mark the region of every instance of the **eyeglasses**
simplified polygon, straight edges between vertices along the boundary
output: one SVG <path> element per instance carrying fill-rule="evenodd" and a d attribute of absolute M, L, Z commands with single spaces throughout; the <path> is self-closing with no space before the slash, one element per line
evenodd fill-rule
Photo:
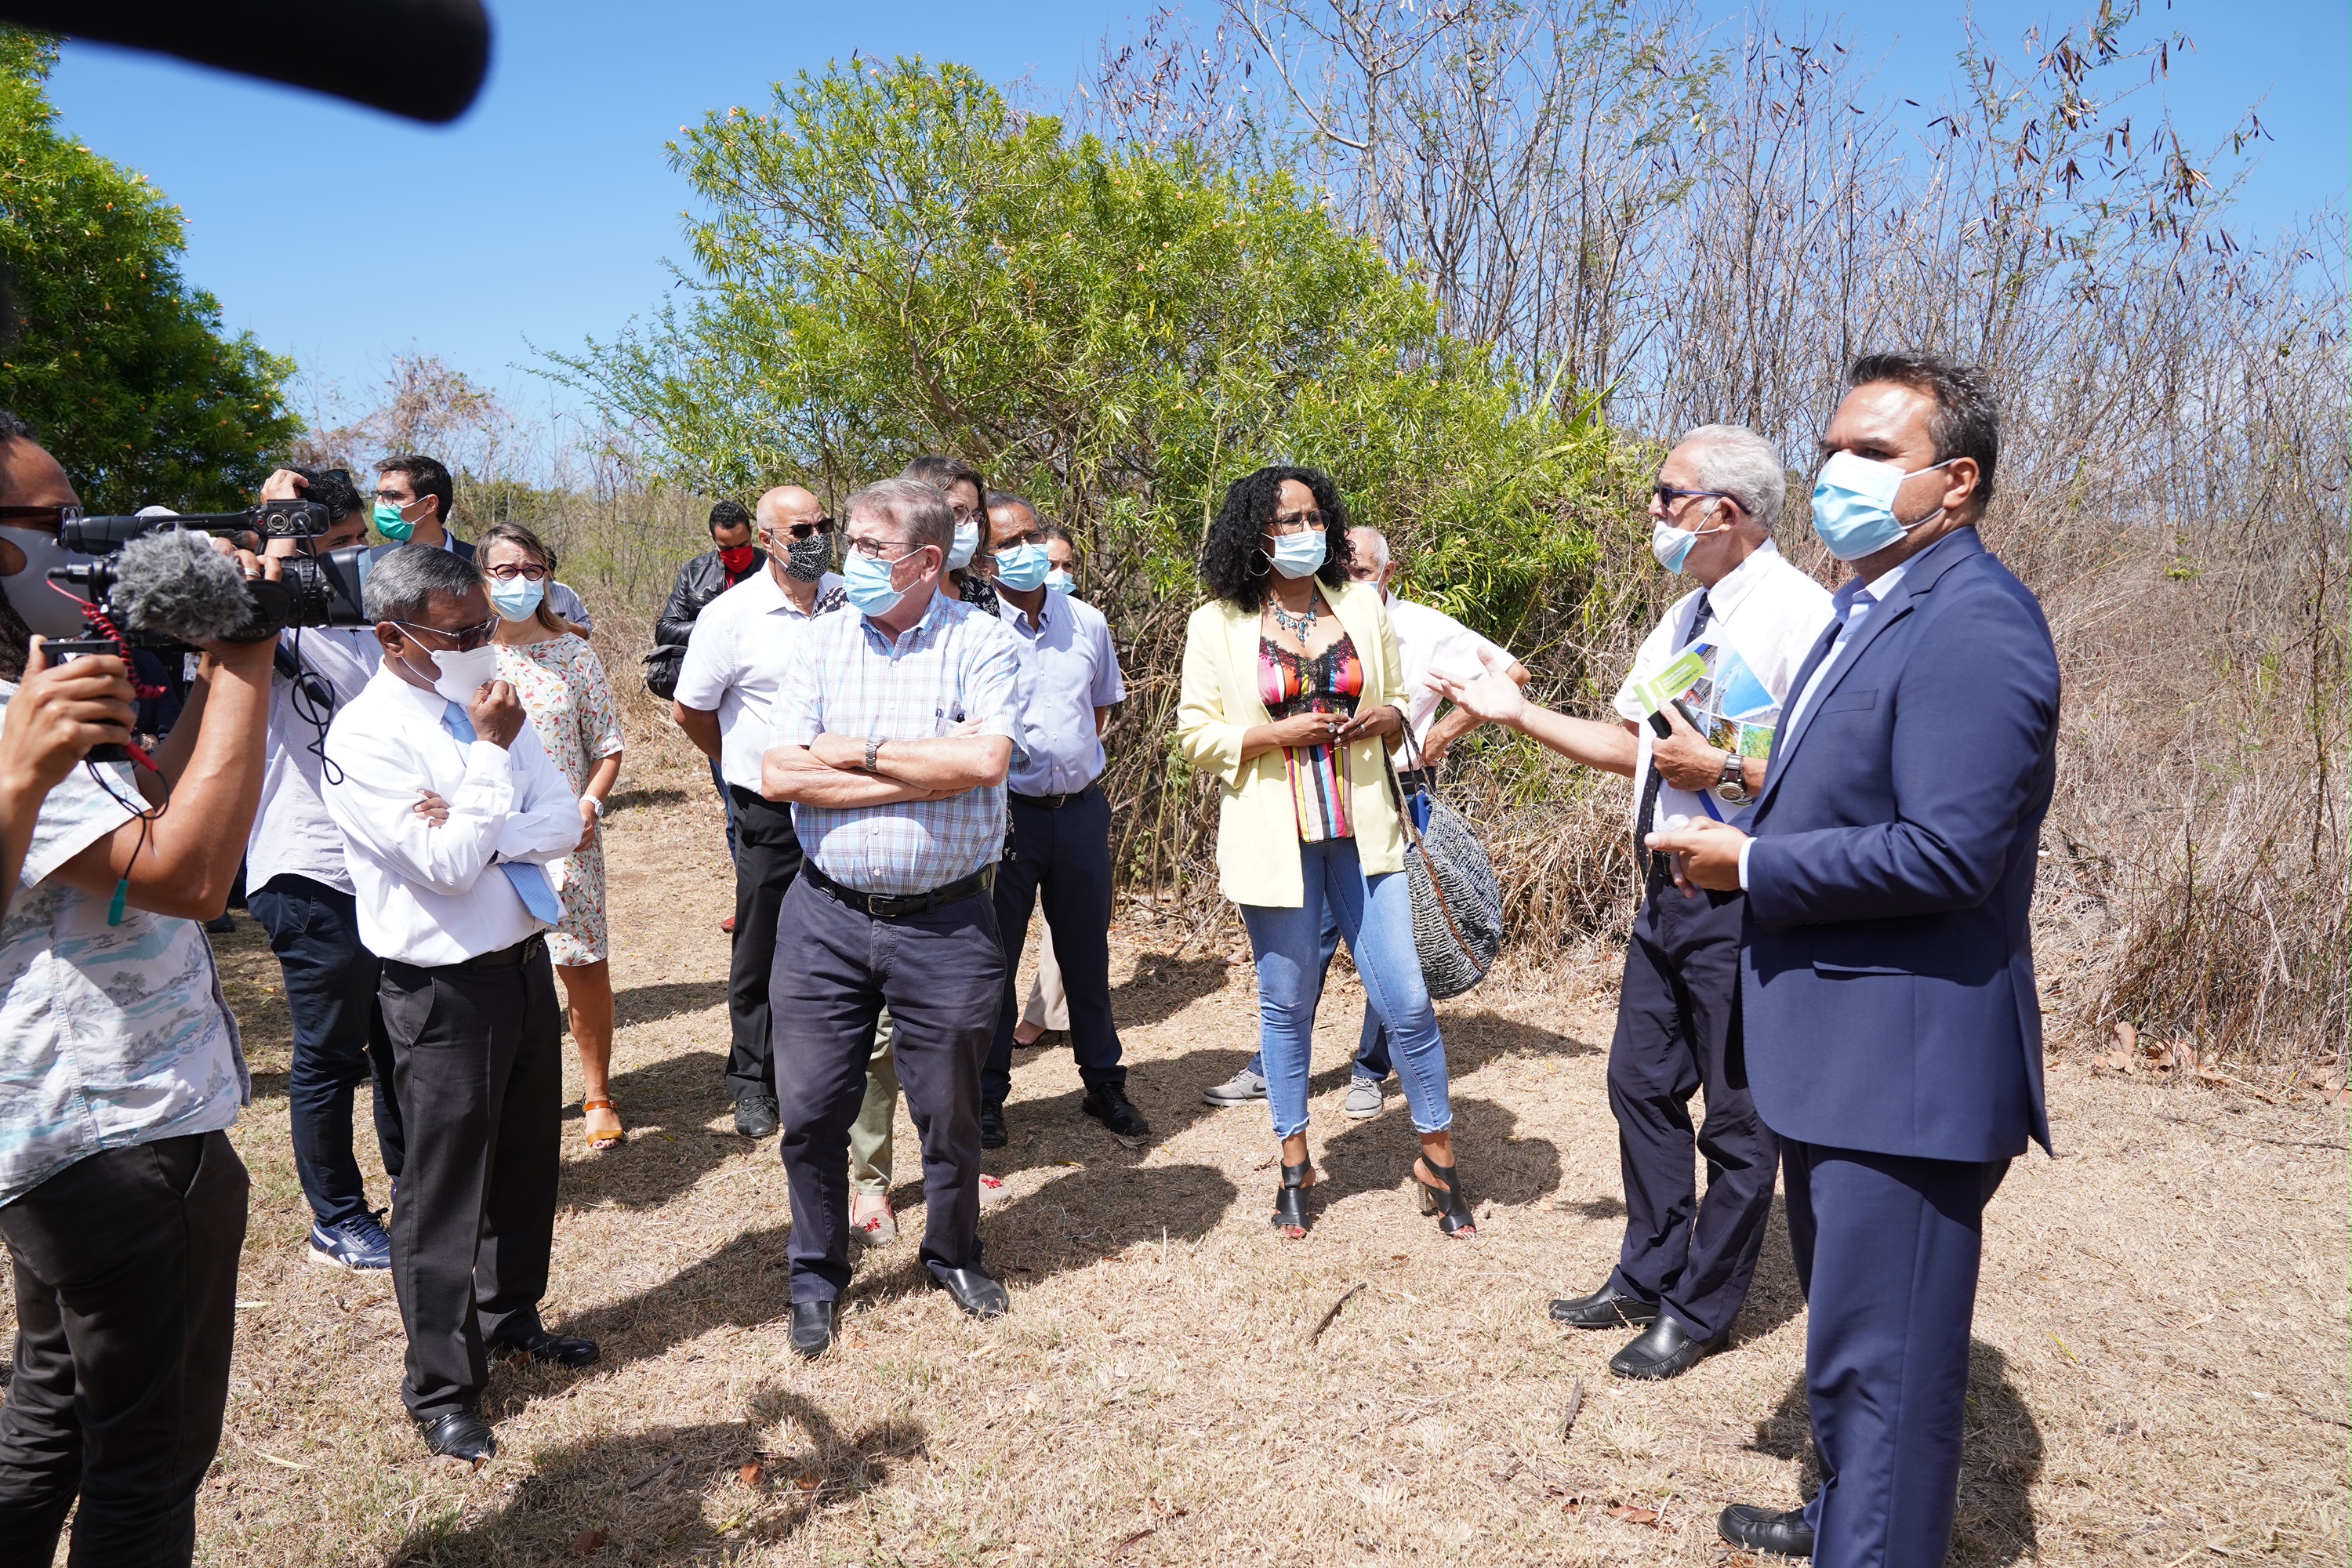
<path fill-rule="evenodd" d="M 518 578 L 535 583 L 545 579 L 551 574 L 548 567 L 537 563 L 507 563 L 484 569 L 487 575 L 502 582 L 511 581 Z"/>
<path fill-rule="evenodd" d="M 983 514 L 980 509 L 970 509 L 950 504 L 950 510 L 954 522 L 959 526 L 980 521 Z"/>
<path fill-rule="evenodd" d="M 44 521 L 60 529 L 64 521 L 84 516 L 84 509 L 79 506 L 0 506 L 0 520 L 15 520 Z"/>
<path fill-rule="evenodd" d="M 803 541 L 813 536 L 828 537 L 836 530 L 835 521 L 828 517 L 823 517 L 814 521 L 775 526 L 766 531 L 772 534 L 787 534 L 795 541 Z"/>
<path fill-rule="evenodd" d="M 911 542 L 866 537 L 847 539 L 847 548 L 870 560 L 894 562 L 905 558 L 904 554 L 896 557 L 884 554 L 886 548 L 897 547 L 910 554 L 914 551 L 932 547 Z"/>
<path fill-rule="evenodd" d="M 378 489 L 371 492 L 371 500 L 392 505 L 397 508 L 403 508 L 419 499 L 414 495 Z"/>
<path fill-rule="evenodd" d="M 1671 507 L 1675 500 L 1689 498 L 1716 499 L 1733 499 L 1728 492 L 1713 490 L 1684 489 L 1661 482 L 1651 487 L 1651 497 L 1662 507 Z"/>
<path fill-rule="evenodd" d="M 431 633 L 435 637 L 451 639 L 454 651 L 470 651 L 484 647 L 491 641 L 499 624 L 499 616 L 495 615 L 478 625 L 453 631 L 395 621 L 391 622 L 407 631 Z"/>
<path fill-rule="evenodd" d="M 1303 530 L 1320 530 L 1327 526 L 1328 515 L 1318 510 L 1308 510 L 1304 511 L 1274 517 L 1266 526 L 1265 531 L 1279 536 L 1295 533 Z"/>

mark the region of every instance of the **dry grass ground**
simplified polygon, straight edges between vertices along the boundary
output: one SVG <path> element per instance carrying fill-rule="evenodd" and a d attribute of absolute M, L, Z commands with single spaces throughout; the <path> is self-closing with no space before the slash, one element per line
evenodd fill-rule
<path fill-rule="evenodd" d="M 1793 1501 L 1806 1485 L 1801 1310 L 1778 1217 L 1736 1346 L 1671 1385 L 1624 1385 L 1604 1371 L 1619 1334 L 1560 1335 L 1543 1315 L 1548 1297 L 1597 1285 L 1614 1258 L 1622 1209 L 1603 1082 L 1608 999 L 1591 973 L 1494 986 L 1445 1007 L 1464 1171 L 1484 1222 L 1476 1243 L 1451 1244 L 1410 1213 L 1402 1184 L 1413 1141 L 1400 1102 L 1366 1125 L 1339 1115 L 1360 995 L 1345 983 L 1327 1002 L 1313 1139 L 1327 1182 L 1313 1237 L 1285 1244 L 1265 1225 L 1274 1151 L 1262 1110 L 1210 1111 L 1197 1096 L 1253 1048 L 1249 970 L 1150 927 L 1114 931 L 1118 1013 L 1155 1145 L 1130 1152 L 1080 1118 L 1067 1056 L 1024 1052 L 1016 1068 L 1012 1144 L 989 1161 L 1017 1195 L 983 1220 L 989 1260 L 1012 1287 L 1013 1315 L 975 1325 L 924 1284 L 910 1238 L 864 1258 L 839 1353 L 810 1367 L 784 1348 L 786 1188 L 772 1149 L 732 1137 L 719 1082 L 728 880 L 713 805 L 696 787 L 629 792 L 612 828 L 620 1019 L 614 1091 L 635 1135 L 606 1157 L 581 1148 L 574 1082 L 549 1322 L 600 1340 L 604 1360 L 583 1375 L 499 1368 L 488 1398 L 503 1452 L 478 1475 L 427 1461 L 396 1398 L 402 1339 L 388 1284 L 312 1268 L 286 1135 L 287 1031 L 273 964 L 249 921 L 222 948 L 256 1070 L 256 1100 L 235 1136 L 256 1178 L 227 1435 L 201 1502 L 199 1561 L 215 1563 L 1727 1563 L 1711 1521 L 1726 1500 Z M 2347 1169 L 2343 1112 L 2106 1077 L 2061 1062 L 2051 1084 L 2059 1158 L 2021 1161 L 1990 1214 L 1957 1563 L 2344 1563 L 2347 1552 Z M 900 1215 L 919 1231 L 919 1187 L 902 1117 Z M 1360 1281 L 1319 1340 L 1309 1331 Z"/>

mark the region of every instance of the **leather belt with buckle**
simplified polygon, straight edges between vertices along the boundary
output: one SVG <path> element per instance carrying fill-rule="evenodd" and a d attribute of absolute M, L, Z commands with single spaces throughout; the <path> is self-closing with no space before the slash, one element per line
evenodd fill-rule
<path fill-rule="evenodd" d="M 1046 795 L 1030 795 L 1008 791 L 1012 799 L 1030 806 L 1050 811 L 1058 810 L 1069 804 L 1083 800 L 1095 787 L 1090 784 L 1077 791 Z"/>
<path fill-rule="evenodd" d="M 874 919 L 905 918 L 968 898 L 989 889 L 992 883 L 993 865 L 971 875 L 919 894 L 888 895 L 863 892 L 844 886 L 818 870 L 814 865 L 804 862 L 800 875 L 833 899 Z"/>

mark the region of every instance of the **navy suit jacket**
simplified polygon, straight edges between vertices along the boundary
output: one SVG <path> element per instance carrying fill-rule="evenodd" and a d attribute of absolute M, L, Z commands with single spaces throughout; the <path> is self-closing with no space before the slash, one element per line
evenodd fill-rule
<path fill-rule="evenodd" d="M 2022 1154 L 2029 1136 L 2049 1147 L 2030 919 L 2041 826 L 2053 795 L 2061 685 L 2054 647 L 2037 600 L 1985 549 L 1973 528 L 1959 528 L 1918 554 L 1885 604 L 1874 606 L 1811 700 L 1777 737 L 1763 794 L 1740 824 L 1750 833 L 1740 988 L 1746 1062 L 1756 1103 L 1767 1125 L 1789 1140 L 1899 1155 L 1979 1163 Z M 1832 624 L 1793 680 L 1801 693 L 1832 646 Z"/>
<path fill-rule="evenodd" d="M 448 534 L 450 551 L 461 559 L 471 563 L 476 553 L 474 543 L 459 538 L 453 533 Z M 387 542 L 373 548 L 368 558 L 372 562 L 390 551 L 401 547 L 397 542 Z"/>

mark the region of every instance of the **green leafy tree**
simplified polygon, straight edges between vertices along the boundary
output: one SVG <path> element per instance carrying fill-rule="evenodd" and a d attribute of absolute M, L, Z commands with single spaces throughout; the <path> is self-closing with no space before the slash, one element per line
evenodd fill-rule
<path fill-rule="evenodd" d="M 57 56 L 53 40 L 0 27 L 0 258 L 14 291 L 16 336 L 0 349 L 0 402 L 32 422 L 92 510 L 124 510 L 152 501 L 185 510 L 226 509 L 247 502 L 269 467 L 264 454 L 286 448 L 301 427 L 282 396 L 292 362 L 268 353 L 247 333 L 226 336 L 215 300 L 184 283 L 177 262 L 184 245 L 181 215 L 142 175 L 123 170 L 58 131 L 44 87 Z"/>
<path fill-rule="evenodd" d="M 689 224 L 691 299 L 579 355 L 551 355 L 559 374 L 646 435 L 670 477 L 688 485 L 730 489 L 791 478 L 836 498 L 927 448 L 956 452 L 1090 534 L 1140 575 L 1134 588 L 1188 605 L 1197 542 L 1229 481 L 1267 461 L 1307 462 L 1333 472 L 1358 514 L 1421 545 L 1419 588 L 1483 623 L 1507 627 L 1591 552 L 1576 503 L 1608 463 L 1609 437 L 1549 416 L 1486 347 L 1445 337 L 1433 301 L 1284 172 L 1245 177 L 1207 162 L 1190 146 L 1112 148 L 1014 109 L 967 68 L 906 61 L 842 65 L 776 88 L 771 113 L 715 112 L 670 150 L 708 216 Z"/>

